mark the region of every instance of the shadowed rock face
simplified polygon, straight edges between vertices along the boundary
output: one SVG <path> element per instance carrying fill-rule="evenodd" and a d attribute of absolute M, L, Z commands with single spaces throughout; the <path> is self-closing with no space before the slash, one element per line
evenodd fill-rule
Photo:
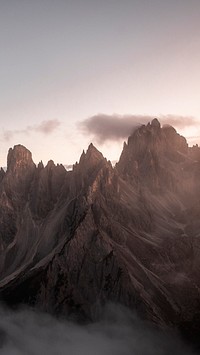
<path fill-rule="evenodd" d="M 100 305 L 109 300 L 122 303 L 137 310 L 141 315 L 162 326 L 170 325 L 178 328 L 190 335 L 198 329 L 200 321 L 200 299 L 199 295 L 200 285 L 199 271 L 200 265 L 200 147 L 189 148 L 185 139 L 178 134 L 173 127 L 167 126 L 161 128 L 159 121 L 155 118 L 150 124 L 142 126 L 135 131 L 124 146 L 119 162 L 114 169 L 92 144 L 82 155 L 78 164 L 74 165 L 72 171 L 66 171 L 62 165 L 55 165 L 51 160 L 45 168 L 41 162 L 37 168 L 32 160 L 30 151 L 21 146 L 16 146 L 8 153 L 8 167 L 6 173 L 0 170 L 0 294 L 2 299 L 11 304 L 23 302 L 35 305 L 44 310 L 63 314 L 72 312 L 93 319 L 98 315 Z"/>

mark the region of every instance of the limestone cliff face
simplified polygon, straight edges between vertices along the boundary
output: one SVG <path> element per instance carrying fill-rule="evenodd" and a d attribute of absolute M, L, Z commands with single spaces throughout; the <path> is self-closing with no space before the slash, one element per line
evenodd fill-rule
<path fill-rule="evenodd" d="M 94 318 L 98 312 L 99 306 L 109 300 L 122 303 L 135 309 L 145 317 L 161 325 L 173 325 L 194 334 L 199 325 L 200 297 L 199 293 L 200 287 L 199 271 L 200 267 L 199 243 L 200 217 L 200 150 L 198 146 L 189 148 L 185 139 L 178 134 L 172 126 L 161 127 L 157 119 L 145 126 L 139 127 L 128 139 L 116 168 L 112 166 L 92 144 L 81 156 L 79 163 L 73 166 L 73 171 L 66 171 L 62 165 L 55 165 L 51 160 L 45 168 L 41 162 L 37 168 L 32 161 L 30 152 L 20 145 L 9 151 L 7 173 L 0 172 L 0 292 L 1 298 L 10 303 L 26 302 L 46 310 L 63 314 L 72 312 L 85 317 Z"/>

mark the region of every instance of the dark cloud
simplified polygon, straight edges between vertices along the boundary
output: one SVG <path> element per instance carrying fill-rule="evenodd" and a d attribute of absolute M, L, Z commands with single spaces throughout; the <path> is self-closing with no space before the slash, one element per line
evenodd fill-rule
<path fill-rule="evenodd" d="M 54 119 L 50 120 L 43 121 L 38 125 L 30 125 L 25 128 L 26 129 L 18 130 L 8 130 L 4 131 L 3 136 L 3 140 L 8 141 L 12 139 L 15 135 L 24 134 L 30 134 L 33 132 L 37 132 L 41 133 L 45 135 L 48 135 L 54 132 L 61 124 L 61 122 L 60 121 L 56 119 Z"/>
<path fill-rule="evenodd" d="M 0 308 L 0 351 L 1 355 L 36 355 L 45 353 L 51 355 L 63 355 L 67 354 L 80 355 L 134 355 L 138 354 L 143 355 L 169 355 L 167 354 L 187 355 L 191 354 L 190 350 L 176 337 L 171 335 L 164 335 L 161 331 L 157 331 L 137 318 L 135 314 L 131 313 L 130 311 L 118 306 L 108 305 L 100 321 L 94 323 L 81 326 L 71 321 L 58 320 L 46 314 L 37 313 L 28 309 L 15 312 Z"/>
<path fill-rule="evenodd" d="M 142 121 L 143 123 L 143 116 L 141 121 L 140 120 L 140 116 L 124 115 L 125 116 L 116 115 L 112 115 L 98 114 L 87 119 L 79 123 L 79 127 L 82 132 L 88 134 L 93 134 L 99 143 L 103 143 L 107 140 L 116 140 L 122 138 L 126 138 L 139 126 Z"/>
<path fill-rule="evenodd" d="M 145 124 L 155 118 L 155 116 L 141 115 L 119 115 L 115 114 L 111 115 L 101 114 L 96 115 L 79 122 L 79 129 L 84 133 L 93 135 L 96 140 L 101 144 L 107 141 L 115 141 L 121 139 L 126 139 L 136 128 L 142 124 Z M 173 126 L 178 129 L 182 129 L 190 126 L 199 125 L 199 121 L 192 117 L 179 116 L 175 115 L 163 115 L 158 117 L 162 125 L 163 124 L 168 124 Z"/>

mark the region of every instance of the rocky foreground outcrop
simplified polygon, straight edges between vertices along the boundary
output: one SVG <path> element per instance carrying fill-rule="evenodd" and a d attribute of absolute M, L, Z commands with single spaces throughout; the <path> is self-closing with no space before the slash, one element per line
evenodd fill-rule
<path fill-rule="evenodd" d="M 55 165 L 51 160 L 45 168 L 41 162 L 37 167 L 32 160 L 31 153 L 24 147 L 19 145 L 9 150 L 7 171 L 0 170 L 0 298 L 10 304 L 25 303 L 33 305 L 50 312 L 66 314 L 71 313 L 94 319 L 98 314 L 100 306 L 109 300 L 121 303 L 136 310 L 144 317 L 162 326 L 172 326 L 179 329 L 189 337 L 196 336 L 200 323 L 200 150 L 198 146 L 189 148 L 186 141 L 171 125 L 162 127 L 156 118 L 150 124 L 139 127 L 129 138 L 123 149 L 120 159 L 115 168 L 102 155 L 91 143 L 87 151 L 82 153 L 79 163 L 73 166 L 73 171 L 66 171 L 62 165 Z"/>

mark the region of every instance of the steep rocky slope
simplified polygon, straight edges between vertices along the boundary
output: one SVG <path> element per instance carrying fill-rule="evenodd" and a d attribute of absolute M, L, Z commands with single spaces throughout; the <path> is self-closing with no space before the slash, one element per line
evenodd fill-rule
<path fill-rule="evenodd" d="M 185 139 L 169 126 L 162 127 L 156 118 L 150 124 L 139 127 L 129 138 L 123 149 L 119 162 L 114 168 L 92 144 L 82 155 L 78 164 L 74 165 L 72 171 L 66 171 L 62 165 L 55 165 L 51 160 L 45 168 L 42 163 L 36 167 L 28 150 L 22 146 L 16 146 L 9 151 L 7 171 L 0 170 L 0 294 L 2 299 L 11 304 L 22 302 L 36 305 L 44 310 L 63 314 L 72 312 L 84 317 L 95 318 L 98 314 L 100 305 L 109 300 L 119 302 L 137 310 L 143 316 L 163 326 L 168 325 L 177 327 L 187 334 L 195 334 L 200 324 L 200 281 L 199 277 L 200 261 L 200 147 L 189 148 Z"/>

